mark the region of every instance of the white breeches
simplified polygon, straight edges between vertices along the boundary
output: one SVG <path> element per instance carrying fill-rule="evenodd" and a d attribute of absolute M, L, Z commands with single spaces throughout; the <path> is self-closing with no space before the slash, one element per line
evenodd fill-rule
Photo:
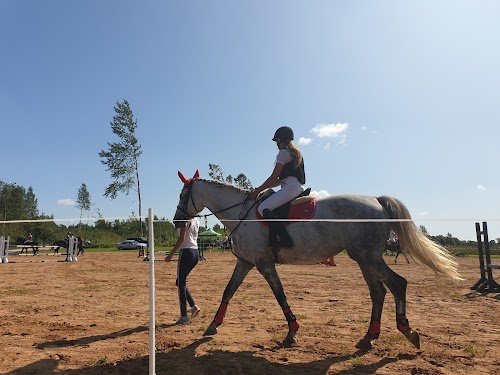
<path fill-rule="evenodd" d="M 295 198 L 304 191 L 304 188 L 296 178 L 291 178 L 289 177 L 283 181 L 281 185 L 281 189 L 276 192 L 266 199 L 259 205 L 258 210 L 261 215 L 264 209 L 268 209 L 273 210 L 290 201 Z"/>

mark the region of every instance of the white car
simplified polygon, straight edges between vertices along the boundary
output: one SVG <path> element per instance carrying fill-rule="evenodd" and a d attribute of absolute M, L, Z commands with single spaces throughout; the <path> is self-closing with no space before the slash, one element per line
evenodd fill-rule
<path fill-rule="evenodd" d="M 122 242 L 116 244 L 116 246 L 118 249 L 119 250 L 132 250 L 137 249 L 143 245 L 145 245 L 146 244 L 142 244 L 134 240 L 126 240 Z"/>

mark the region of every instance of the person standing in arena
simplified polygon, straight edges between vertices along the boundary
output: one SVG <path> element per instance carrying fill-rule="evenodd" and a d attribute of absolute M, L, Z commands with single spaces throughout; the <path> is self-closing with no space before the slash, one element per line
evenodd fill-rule
<path fill-rule="evenodd" d="M 194 218 L 185 222 L 175 222 L 179 234 L 177 241 L 170 253 L 166 256 L 165 261 L 170 262 L 174 254 L 179 251 L 176 286 L 177 284 L 181 316 L 174 324 L 177 325 L 186 325 L 191 323 L 191 319 L 197 316 L 201 310 L 196 304 L 187 287 L 187 277 L 197 264 L 199 259 L 197 240 L 199 228 L 199 222 L 197 218 Z M 191 308 L 191 316 L 188 318 L 187 307 L 187 303 Z"/>

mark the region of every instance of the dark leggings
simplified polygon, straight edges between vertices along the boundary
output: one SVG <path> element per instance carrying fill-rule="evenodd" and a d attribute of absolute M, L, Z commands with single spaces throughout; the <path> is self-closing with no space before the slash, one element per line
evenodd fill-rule
<path fill-rule="evenodd" d="M 181 316 L 187 316 L 187 302 L 192 308 L 195 304 L 194 300 L 192 297 L 186 285 L 187 277 L 193 268 L 195 267 L 199 260 L 198 249 L 181 249 L 179 254 L 178 267 L 178 271 L 176 283 L 178 287 L 179 297 Z"/>

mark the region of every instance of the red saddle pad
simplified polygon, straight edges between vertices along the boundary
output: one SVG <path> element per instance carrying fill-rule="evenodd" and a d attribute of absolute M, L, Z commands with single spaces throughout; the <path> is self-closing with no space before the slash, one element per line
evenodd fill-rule
<path fill-rule="evenodd" d="M 296 205 L 291 206 L 289 212 L 288 219 L 308 219 L 312 218 L 315 214 L 316 204 L 316 198 Z M 262 222 L 263 218 L 260 214 L 256 207 L 256 217 L 260 224 L 268 228 L 268 223 L 263 221 Z M 289 222 L 284 224 L 291 224 Z"/>

